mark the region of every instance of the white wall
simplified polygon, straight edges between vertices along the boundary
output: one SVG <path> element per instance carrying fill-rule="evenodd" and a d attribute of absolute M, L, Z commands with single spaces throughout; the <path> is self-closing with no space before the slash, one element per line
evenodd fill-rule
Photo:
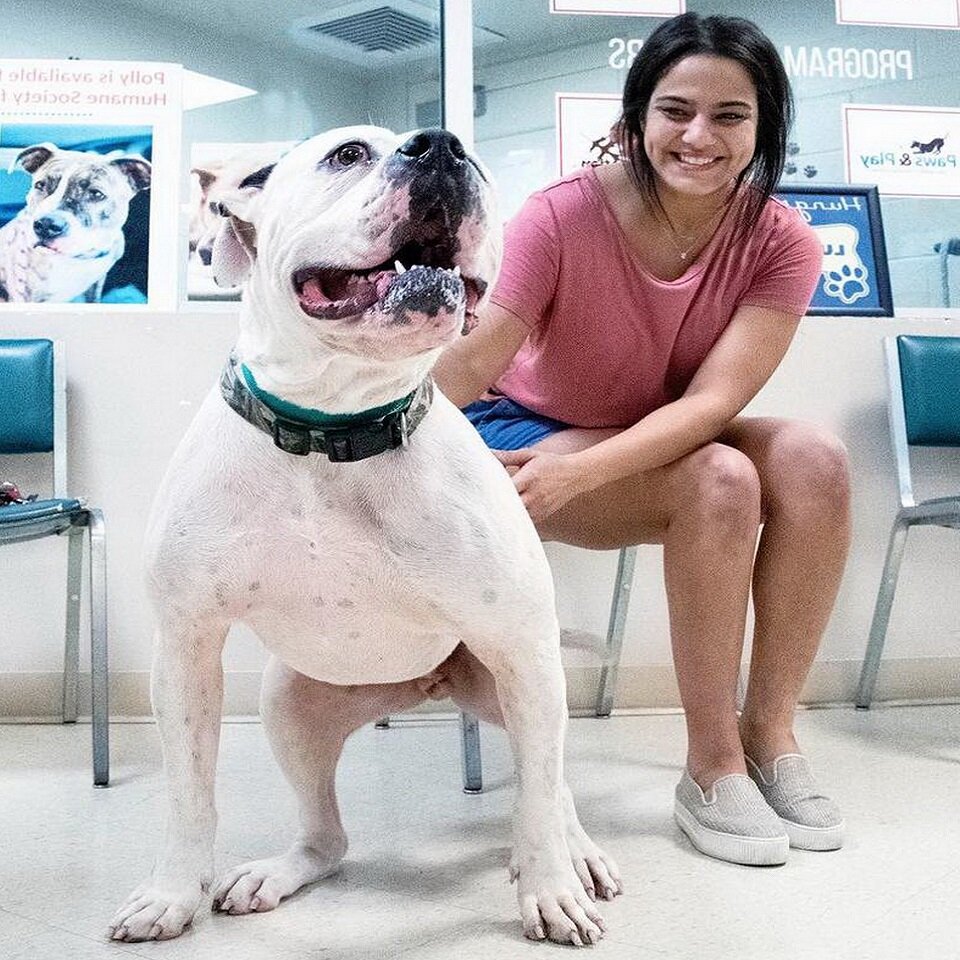
<path fill-rule="evenodd" d="M 104 509 L 108 523 L 109 621 L 115 712 L 133 713 L 145 711 L 152 628 L 137 567 L 146 511 L 170 455 L 206 391 L 212 386 L 235 335 L 232 313 L 189 310 L 178 315 L 86 317 L 67 315 L 0 315 L 0 337 L 47 335 L 66 342 L 70 386 L 71 488 Z M 902 332 L 960 335 L 960 319 L 875 320 L 807 318 L 781 369 L 751 407 L 751 412 L 794 416 L 822 422 L 836 431 L 850 448 L 855 486 L 853 549 L 839 599 L 805 697 L 817 701 L 850 700 L 865 642 L 896 498 L 892 457 L 887 436 L 881 337 Z M 898 698 L 960 696 L 960 537 L 953 531 L 922 527 L 911 533 L 877 696 Z M 0 550 L 4 611 L 0 649 L 0 714 L 55 713 L 60 665 L 65 544 L 46 540 Z M 658 547 L 642 547 L 627 630 L 618 706 L 676 704 Z M 566 626 L 603 630 L 615 556 L 551 545 L 548 550 L 557 573 L 561 620 Z M 256 674 L 263 662 L 259 646 L 247 633 L 233 635 L 226 653 L 228 709 L 244 712 L 255 708 Z M 927 494 L 949 492 L 960 468 L 959 458 L 931 452 L 922 462 Z M 589 702 L 589 670 L 571 669 L 573 703 Z M 0 460 L 0 473 L 16 479 L 27 475 L 8 460 Z"/>
<path fill-rule="evenodd" d="M 104 510 L 108 521 L 109 616 L 114 713 L 145 713 L 152 627 L 140 579 L 139 557 L 145 514 L 172 451 L 201 400 L 215 380 L 236 332 L 231 308 L 193 306 L 173 315 L 0 313 L 1 337 L 48 336 L 66 342 L 70 385 L 71 487 Z M 960 334 L 960 319 L 898 319 L 805 319 L 787 359 L 751 410 L 813 419 L 831 426 L 848 444 L 853 462 L 855 490 L 854 545 L 840 598 L 806 692 L 811 701 L 851 699 L 896 502 L 892 459 L 886 432 L 880 338 L 898 332 Z M 223 36 L 205 36 L 159 16 L 130 22 L 127 9 L 102 5 L 102 21 L 74 20 L 76 5 L 64 0 L 47 0 L 41 35 L 33 2 L 4 3 L 5 37 L 29 38 L 0 44 L 0 56 L 130 56 L 133 48 L 260 89 L 261 97 L 189 116 L 187 140 L 282 139 L 358 118 L 350 112 L 359 97 L 375 118 L 400 124 L 429 92 L 420 81 L 401 96 L 392 81 L 370 84 L 360 92 L 347 79 L 324 85 L 306 60 L 284 59 L 284 83 L 275 80 L 277 52 Z M 952 531 L 924 528 L 911 534 L 878 691 L 880 698 L 960 696 L 960 593 L 957 589 L 960 538 Z M 65 543 L 41 541 L 0 550 L 3 618 L 0 628 L 0 715 L 55 714 L 60 670 Z M 642 547 L 626 639 L 618 706 L 677 703 L 670 658 L 658 548 Z M 489 83 L 490 118 L 477 128 L 482 151 L 499 141 L 552 150 L 552 91 L 540 80 L 556 60 L 525 58 L 521 64 L 483 68 L 479 80 Z M 548 550 L 558 578 L 561 619 L 568 626 L 603 630 L 615 558 L 551 545 Z M 226 652 L 228 711 L 252 712 L 263 655 L 251 635 L 238 630 Z M 606 47 L 601 43 L 571 50 L 568 72 L 553 90 L 590 82 L 588 89 L 616 90 L 623 76 L 605 66 Z M 938 490 L 948 490 L 960 464 L 955 457 L 933 453 L 924 459 Z M 0 459 L 0 478 L 24 479 L 23 487 L 35 490 L 42 476 L 38 462 L 28 470 Z M 588 703 L 589 670 L 571 668 L 573 703 Z M 892 214 L 887 227 L 899 237 L 918 228 Z M 504 189 L 518 189 L 512 175 Z"/>

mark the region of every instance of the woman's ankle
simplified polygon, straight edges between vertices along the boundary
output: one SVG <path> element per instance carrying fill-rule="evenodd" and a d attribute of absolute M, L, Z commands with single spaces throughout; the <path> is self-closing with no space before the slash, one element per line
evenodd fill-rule
<path fill-rule="evenodd" d="M 792 729 L 792 714 L 789 720 L 783 719 L 759 721 L 745 715 L 740 717 L 739 728 L 743 753 L 760 766 L 764 765 L 785 754 L 801 752 Z"/>

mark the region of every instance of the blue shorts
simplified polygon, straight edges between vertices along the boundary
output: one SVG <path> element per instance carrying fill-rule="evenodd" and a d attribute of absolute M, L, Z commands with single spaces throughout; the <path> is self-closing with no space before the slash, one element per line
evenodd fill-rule
<path fill-rule="evenodd" d="M 514 450 L 532 446 L 553 434 L 568 429 L 568 424 L 535 413 L 505 397 L 501 397 L 489 400 L 478 400 L 463 408 L 463 413 L 479 433 L 488 447 L 497 450 Z"/>

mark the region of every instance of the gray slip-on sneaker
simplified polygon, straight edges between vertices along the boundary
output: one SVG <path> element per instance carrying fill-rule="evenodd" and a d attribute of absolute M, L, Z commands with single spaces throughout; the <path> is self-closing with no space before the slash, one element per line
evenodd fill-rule
<path fill-rule="evenodd" d="M 780 865 L 786 862 L 789 846 L 789 839 L 779 818 L 765 802 L 753 780 L 745 774 L 732 774 L 719 778 L 705 793 L 693 779 L 686 769 L 675 791 L 675 819 L 694 847 L 704 854 L 726 861 L 748 865 Z"/>
<path fill-rule="evenodd" d="M 798 754 L 784 754 L 761 767 L 748 756 L 746 760 L 748 771 L 766 802 L 780 819 L 793 847 L 798 849 L 820 851 L 836 850 L 842 846 L 844 834 L 844 821 L 836 804 L 821 792 L 811 772 L 806 758 Z"/>

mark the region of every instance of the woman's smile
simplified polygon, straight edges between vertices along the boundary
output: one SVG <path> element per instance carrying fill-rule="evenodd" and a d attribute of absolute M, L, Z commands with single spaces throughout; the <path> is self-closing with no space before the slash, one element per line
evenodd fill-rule
<path fill-rule="evenodd" d="M 732 59 L 699 53 L 681 60 L 662 77 L 652 94 L 644 126 L 644 148 L 665 192 L 690 193 L 700 196 L 726 188 L 751 162 L 756 148 L 757 96 L 752 80 L 744 68 Z"/>

